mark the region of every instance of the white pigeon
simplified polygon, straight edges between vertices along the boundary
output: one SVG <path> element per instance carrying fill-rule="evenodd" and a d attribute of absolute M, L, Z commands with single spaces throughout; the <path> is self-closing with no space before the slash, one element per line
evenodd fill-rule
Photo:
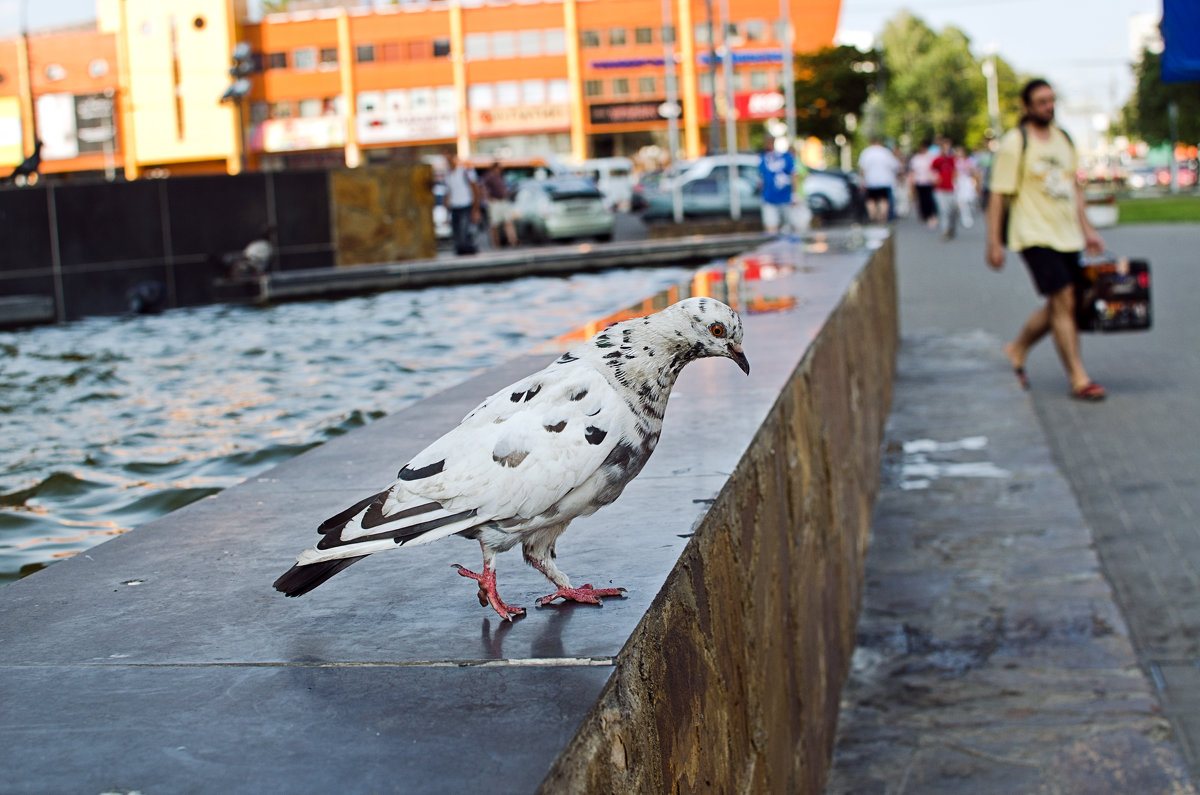
<path fill-rule="evenodd" d="M 497 594 L 495 556 L 521 542 L 525 560 L 549 579 L 558 590 L 537 600 L 538 606 L 560 599 L 599 604 L 601 596 L 620 596 L 625 589 L 574 588 L 554 563 L 555 542 L 575 517 L 589 515 L 614 500 L 645 465 L 657 442 L 671 389 L 684 366 L 698 357 L 728 357 L 749 375 L 749 365 L 741 346 L 743 332 L 740 318 L 729 306 L 710 298 L 689 298 L 650 316 L 616 323 L 543 369 L 492 395 L 465 417 L 461 423 L 411 459 L 388 487 L 320 524 L 321 541 L 301 553 L 296 564 L 273 584 L 288 596 L 302 596 L 365 555 L 394 548 L 427 543 L 455 534 L 480 541 L 483 554 L 482 574 L 456 566 L 460 575 L 478 581 L 480 604 L 492 607 L 505 621 L 525 613 L 524 608 L 506 605 Z"/>

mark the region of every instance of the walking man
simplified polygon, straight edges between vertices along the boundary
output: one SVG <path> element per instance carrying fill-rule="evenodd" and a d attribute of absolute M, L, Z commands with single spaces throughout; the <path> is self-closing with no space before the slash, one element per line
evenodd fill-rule
<path fill-rule="evenodd" d="M 882 140 L 877 136 L 873 136 L 870 145 L 859 154 L 858 168 L 866 190 L 866 205 L 869 221 L 876 224 L 882 224 L 888 221 L 891 211 L 891 198 L 895 189 L 898 175 L 902 167 L 900 162 L 891 151 L 882 145 Z"/>
<path fill-rule="evenodd" d="M 450 211 L 453 244 L 457 255 L 477 254 L 473 229 L 479 223 L 481 216 L 481 193 L 475 171 L 459 160 L 455 151 L 449 150 L 445 153 L 449 170 L 445 178 L 446 184 L 445 202 Z"/>
<path fill-rule="evenodd" d="M 776 234 L 784 222 L 791 223 L 790 213 L 793 195 L 793 176 L 795 169 L 795 160 L 785 139 L 781 138 L 772 143 L 766 143 L 760 159 L 759 172 L 762 180 L 761 197 L 761 214 L 764 230 L 769 234 Z"/>
<path fill-rule="evenodd" d="M 997 271 L 1004 266 L 1006 246 L 1019 251 L 1045 304 L 1031 314 L 1014 340 L 1003 347 L 1023 388 L 1029 389 L 1024 367 L 1029 350 L 1049 332 L 1070 382 L 1070 395 L 1078 400 L 1097 401 L 1105 399 L 1107 390 L 1091 380 L 1082 362 L 1075 316 L 1075 280 L 1082 248 L 1096 254 L 1104 250 L 1103 240 L 1086 217 L 1084 199 L 1075 182 L 1076 154 L 1069 137 L 1054 123 L 1055 93 L 1046 81 L 1039 79 L 1028 82 L 1021 94 L 1025 112 L 1018 129 L 1011 130 L 1002 138 L 993 164 L 989 189 L 986 263 Z M 1004 216 L 1006 205 L 1009 215 L 1005 240 Z"/>

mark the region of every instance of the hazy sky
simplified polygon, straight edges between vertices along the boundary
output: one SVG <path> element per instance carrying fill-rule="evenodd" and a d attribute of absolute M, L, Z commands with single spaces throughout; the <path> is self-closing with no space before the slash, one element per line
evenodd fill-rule
<path fill-rule="evenodd" d="M 988 45 L 995 45 L 999 53 L 1020 71 L 1043 76 L 1054 83 L 1062 101 L 1074 104 L 1088 103 L 1105 112 L 1123 104 L 1130 90 L 1128 19 L 1134 13 L 1161 13 L 1162 0 L 907 0 L 842 0 L 841 30 L 880 32 L 887 20 L 904 7 L 937 30 L 951 24 L 960 28 L 970 37 L 974 51 L 980 55 Z M 13 35 L 19 28 L 21 3 L 28 2 L 28 24 L 32 30 L 94 18 L 94 0 L 0 0 L 0 36 Z M 802 7 L 805 0 L 790 0 L 793 9 Z"/>

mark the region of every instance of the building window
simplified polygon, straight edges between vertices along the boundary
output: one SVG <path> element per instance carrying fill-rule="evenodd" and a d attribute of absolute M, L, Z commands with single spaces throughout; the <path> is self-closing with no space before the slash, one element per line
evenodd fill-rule
<path fill-rule="evenodd" d="M 520 104 L 520 84 L 515 81 L 503 81 L 495 83 L 496 91 L 496 105 L 499 107 L 512 107 Z"/>
<path fill-rule="evenodd" d="M 269 118 L 270 109 L 268 103 L 264 102 L 253 102 L 250 106 L 250 123 L 255 124 L 260 123 Z"/>
<path fill-rule="evenodd" d="M 468 88 L 468 104 L 471 109 L 487 109 L 493 107 L 494 103 L 493 88 L 492 84 L 482 83 L 471 84 Z"/>
<path fill-rule="evenodd" d="M 516 37 L 514 33 L 510 32 L 497 32 L 492 34 L 491 49 L 491 54 L 493 58 L 513 58 L 516 54 Z"/>
<path fill-rule="evenodd" d="M 782 43 L 785 41 L 787 21 L 783 20 L 777 20 L 772 23 L 773 34 L 775 41 Z"/>
<path fill-rule="evenodd" d="M 656 92 L 657 81 L 655 77 L 651 76 L 638 77 L 638 90 L 639 94 L 646 94 L 651 95 Z"/>
<path fill-rule="evenodd" d="M 358 63 L 371 63 L 375 61 L 375 50 L 374 45 L 370 44 L 356 45 L 356 59 Z"/>
<path fill-rule="evenodd" d="M 408 42 L 406 47 L 408 59 L 415 61 L 429 59 L 431 54 L 430 42 L 426 40 L 417 40 Z"/>
<path fill-rule="evenodd" d="M 545 55 L 556 55 L 565 53 L 566 49 L 565 42 L 565 31 L 562 29 L 550 29 L 545 31 L 544 48 Z"/>
<path fill-rule="evenodd" d="M 627 32 L 625 28 L 613 28 L 609 30 L 609 42 L 610 46 L 623 46 L 627 44 Z"/>
<path fill-rule="evenodd" d="M 736 92 L 743 90 L 744 74 L 740 71 L 733 71 L 730 77 L 730 85 L 732 90 Z"/>
<path fill-rule="evenodd" d="M 329 48 L 320 48 L 319 66 L 324 69 L 328 69 L 336 67 L 338 63 L 338 51 L 336 47 Z"/>
<path fill-rule="evenodd" d="M 436 58 L 448 57 L 450 53 L 450 42 L 449 38 L 435 38 L 433 41 L 433 57 Z"/>
<path fill-rule="evenodd" d="M 580 32 L 580 46 L 586 48 L 595 48 L 601 46 L 600 41 L 600 35 L 599 31 L 593 30 L 584 30 Z"/>
<path fill-rule="evenodd" d="M 564 104 L 570 102 L 570 91 L 567 79 L 553 79 L 548 81 L 548 99 L 550 104 Z"/>
<path fill-rule="evenodd" d="M 393 62 L 401 59 L 401 44 L 397 42 L 385 42 L 377 47 L 376 57 L 378 62 Z"/>
<path fill-rule="evenodd" d="M 679 90 L 678 76 L 674 73 L 672 73 L 665 76 L 664 83 L 664 90 L 668 91 L 672 91 L 678 94 Z"/>
<path fill-rule="evenodd" d="M 269 116 L 273 119 L 283 119 L 290 118 L 292 114 L 291 102 L 285 101 L 271 103 L 269 107 Z"/>
<path fill-rule="evenodd" d="M 653 29 L 648 27 L 639 27 L 635 29 L 635 43 L 644 45 L 653 43 Z"/>
<path fill-rule="evenodd" d="M 747 42 L 764 42 L 766 39 L 766 30 L 765 21 L 758 19 L 743 21 L 743 34 Z"/>
<path fill-rule="evenodd" d="M 538 56 L 542 54 L 541 31 L 535 30 L 524 30 L 519 33 L 518 47 L 520 55 L 524 57 L 531 56 Z"/>
<path fill-rule="evenodd" d="M 294 68 L 298 70 L 311 70 L 316 68 L 316 59 L 317 53 L 316 48 L 309 47 L 297 49 L 293 52 L 293 60 Z"/>
<path fill-rule="evenodd" d="M 267 69 L 286 69 L 288 64 L 287 52 L 274 52 L 267 54 Z"/>
<path fill-rule="evenodd" d="M 705 23 L 700 23 L 695 25 L 694 32 L 694 39 L 696 44 L 708 44 L 711 40 L 709 26 Z"/>
<path fill-rule="evenodd" d="M 770 88 L 768 73 L 762 70 L 755 70 L 750 72 L 750 90 L 761 90 Z"/>
<path fill-rule="evenodd" d="M 706 70 L 699 75 L 698 86 L 699 93 L 710 95 L 713 93 L 713 80 L 711 72 Z"/>
<path fill-rule="evenodd" d="M 661 30 L 661 38 L 663 43 L 668 44 L 674 44 L 676 40 L 676 30 L 675 26 L 672 25 L 668 26 L 664 26 Z"/>
<path fill-rule="evenodd" d="M 302 118 L 310 118 L 322 116 L 323 106 L 323 102 L 321 99 L 310 98 L 300 100 L 298 104 L 298 116 Z"/>
<path fill-rule="evenodd" d="M 614 78 L 612 81 L 612 92 L 614 96 L 621 97 L 629 95 L 629 80 L 626 78 Z"/>
<path fill-rule="evenodd" d="M 485 34 L 478 33 L 474 34 L 467 34 L 464 38 L 464 49 L 467 60 L 481 60 L 489 57 L 489 44 L 490 34 Z"/>
<path fill-rule="evenodd" d="M 453 86 L 440 86 L 435 88 L 435 105 L 437 109 L 445 111 L 451 111 L 456 110 L 458 106 L 456 93 Z"/>
<path fill-rule="evenodd" d="M 727 24 L 724 26 L 723 37 L 723 41 L 727 42 L 731 39 L 740 39 L 739 24 L 732 22 Z"/>
<path fill-rule="evenodd" d="M 603 95 L 603 81 L 599 80 L 586 80 L 584 84 L 584 92 L 586 96 L 594 97 Z"/>
<path fill-rule="evenodd" d="M 541 106 L 546 104 L 546 83 L 542 80 L 526 80 L 521 82 L 521 104 L 527 106 Z"/>

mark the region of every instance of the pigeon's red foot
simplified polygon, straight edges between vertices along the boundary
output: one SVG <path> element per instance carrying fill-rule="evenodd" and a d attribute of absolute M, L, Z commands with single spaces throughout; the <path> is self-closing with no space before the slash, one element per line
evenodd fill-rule
<path fill-rule="evenodd" d="M 559 588 L 555 593 L 544 596 L 535 601 L 538 606 L 548 605 L 556 599 L 560 598 L 577 602 L 593 604 L 601 604 L 600 597 L 621 596 L 626 592 L 625 588 L 594 589 L 590 583 L 578 588 Z"/>
<path fill-rule="evenodd" d="M 478 597 L 481 606 L 491 606 L 503 620 L 511 622 L 513 617 L 524 615 L 526 611 L 521 607 L 510 606 L 503 602 L 497 593 L 495 570 L 485 565 L 482 574 L 475 573 L 458 564 L 453 564 L 460 575 L 475 580 L 479 583 Z"/>

